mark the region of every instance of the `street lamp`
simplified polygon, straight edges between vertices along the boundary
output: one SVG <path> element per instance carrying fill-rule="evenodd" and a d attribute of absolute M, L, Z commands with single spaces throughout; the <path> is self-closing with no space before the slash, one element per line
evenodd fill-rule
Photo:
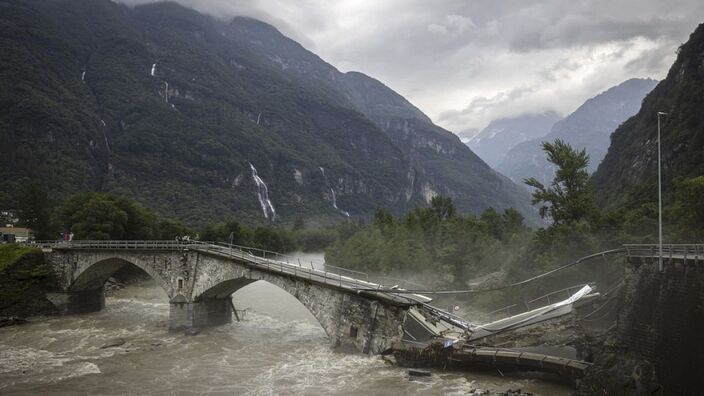
<path fill-rule="evenodd" d="M 230 255 L 232 255 L 232 248 L 234 236 L 234 232 L 232 232 L 229 234 L 230 248 Z"/>
<path fill-rule="evenodd" d="M 662 198 L 661 175 L 661 122 L 660 120 L 662 115 L 667 115 L 667 113 L 661 112 L 657 112 L 658 126 L 658 139 L 657 137 L 658 145 L 658 210 L 659 242 L 659 271 L 662 272 L 663 270 L 662 241 Z"/>

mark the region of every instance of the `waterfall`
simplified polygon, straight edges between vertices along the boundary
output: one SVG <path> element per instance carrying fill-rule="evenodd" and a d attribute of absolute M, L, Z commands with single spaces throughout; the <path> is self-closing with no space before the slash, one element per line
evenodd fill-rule
<path fill-rule="evenodd" d="M 82 71 L 81 77 L 81 81 L 85 81 L 85 77 L 86 73 L 85 71 Z"/>
<path fill-rule="evenodd" d="M 334 190 L 331 186 L 330 190 L 332 194 L 333 206 L 335 209 L 339 211 L 347 217 L 349 218 L 350 216 L 350 214 L 346 211 L 339 209 L 336 202 L 336 195 Z"/>
<path fill-rule="evenodd" d="M 151 74 L 151 76 L 155 76 L 156 66 L 158 64 L 154 63 L 151 68 L 150 76 Z"/>
<path fill-rule="evenodd" d="M 102 130 L 106 148 L 109 154 L 110 152 L 111 154 L 111 150 L 109 145 L 107 136 L 105 132 L 105 129 Z M 106 125 L 105 121 L 102 118 L 100 121 L 102 126 L 105 127 Z"/>
<path fill-rule="evenodd" d="M 268 192 L 268 188 L 265 182 L 259 177 L 256 169 L 253 164 L 249 163 L 252 172 L 252 176 L 257 188 L 258 199 L 263 212 L 264 217 L 269 220 L 269 215 L 271 215 L 271 222 L 275 221 L 276 214 L 275 209 L 269 197 Z"/>
<path fill-rule="evenodd" d="M 349 212 L 342 210 L 337 206 L 336 199 L 336 194 L 333 187 L 330 186 L 323 167 L 319 167 L 320 171 L 324 178 L 326 187 L 329 187 L 330 189 L 331 194 L 332 198 L 332 205 L 334 209 L 335 209 L 347 217 L 350 218 L 350 216 Z"/>

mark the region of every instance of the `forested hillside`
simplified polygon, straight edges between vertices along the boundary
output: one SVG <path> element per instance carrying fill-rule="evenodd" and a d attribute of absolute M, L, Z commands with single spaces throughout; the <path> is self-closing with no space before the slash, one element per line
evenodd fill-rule
<path fill-rule="evenodd" d="M 0 168 L 0 208 L 14 208 L 20 186 L 35 180 L 46 186 L 57 203 L 73 192 L 95 190 L 133 198 L 164 216 L 197 225 L 233 216 L 247 223 L 266 222 L 290 223 L 303 216 L 315 223 L 330 223 L 351 217 L 367 217 L 380 205 L 398 214 L 418 204 L 425 205 L 435 194 L 451 195 L 460 211 L 476 213 L 490 206 L 500 209 L 515 207 L 530 219 L 534 215 L 527 195 L 507 179 L 490 169 L 452 134 L 432 124 L 423 113 L 383 84 L 360 73 L 342 73 L 267 24 L 243 17 L 224 23 L 169 2 L 131 8 L 104 0 L 0 1 L 0 155 L 8 165 Z"/>
<path fill-rule="evenodd" d="M 645 202 L 652 202 L 657 199 L 657 112 L 669 113 L 661 117 L 663 178 L 663 187 L 666 195 L 673 199 L 672 193 L 686 181 L 704 175 L 704 24 L 700 24 L 686 43 L 679 48 L 677 59 L 670 69 L 667 76 L 644 100 L 641 110 L 617 129 L 613 134 L 608 152 L 593 178 L 596 188 L 598 203 L 612 207 L 622 203 L 630 197 Z M 699 198 L 704 202 L 704 195 Z"/>

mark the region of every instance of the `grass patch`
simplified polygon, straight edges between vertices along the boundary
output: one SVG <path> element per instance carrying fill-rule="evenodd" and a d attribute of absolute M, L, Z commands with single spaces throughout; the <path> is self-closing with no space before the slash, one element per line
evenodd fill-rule
<path fill-rule="evenodd" d="M 0 246 L 0 272 L 4 270 L 7 267 L 14 263 L 23 256 L 30 253 L 41 252 L 41 249 L 33 247 L 30 247 L 13 244 L 5 244 Z"/>

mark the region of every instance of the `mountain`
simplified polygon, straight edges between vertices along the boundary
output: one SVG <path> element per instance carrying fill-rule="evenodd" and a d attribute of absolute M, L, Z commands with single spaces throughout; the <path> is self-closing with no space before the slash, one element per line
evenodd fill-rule
<path fill-rule="evenodd" d="M 179 218 L 193 225 L 231 217 L 250 223 L 269 221 L 288 223 L 301 216 L 312 222 L 336 222 L 348 216 L 366 217 L 379 205 L 400 213 L 439 194 L 451 196 L 462 212 L 478 212 L 490 206 L 500 209 L 513 207 L 532 217 L 527 194 L 509 180 L 489 168 L 454 135 L 434 125 L 428 117 L 401 96 L 378 81 L 360 73 L 342 73 L 268 24 L 244 17 L 225 23 L 172 3 L 158 3 L 131 8 L 105 0 L 0 1 L 0 155 L 8 165 L 0 169 L 0 207 L 12 208 L 19 187 L 29 180 L 40 180 L 48 186 L 55 201 L 81 190 L 96 190 L 131 196 L 165 216 Z"/>
<path fill-rule="evenodd" d="M 550 133 L 541 138 L 527 141 L 517 145 L 509 151 L 505 158 L 496 169 L 516 182 L 521 183 L 525 178 L 534 177 L 544 184 L 551 183 L 555 171 L 547 161 L 541 146 L 542 141 L 553 141 L 558 138 L 564 140 L 575 148 L 584 149 L 590 157 L 589 172 L 594 172 L 604 157 L 609 146 L 609 136 L 619 125 L 639 110 L 643 99 L 647 93 L 651 91 L 658 81 L 650 79 L 637 79 L 633 78 L 626 81 L 603 92 L 588 100 L 564 119 L 558 122 L 551 128 Z"/>
<path fill-rule="evenodd" d="M 627 194 L 633 188 L 645 183 L 657 184 L 657 112 L 669 113 L 661 118 L 661 144 L 663 189 L 666 193 L 672 189 L 674 179 L 678 177 L 690 178 L 704 175 L 704 101 L 704 24 L 700 24 L 691 35 L 688 41 L 679 48 L 677 58 L 668 73 L 666 79 L 660 82 L 644 100 L 640 111 L 620 126 L 611 137 L 611 144 L 604 159 L 593 176 L 598 202 L 604 206 L 612 206 L 624 201 Z"/>
<path fill-rule="evenodd" d="M 494 169 L 504 160 L 508 151 L 518 144 L 526 141 L 540 138 L 548 134 L 555 123 L 561 119 L 561 116 L 555 112 L 551 111 L 540 114 L 536 114 L 522 115 L 517 117 L 497 119 L 493 121 L 478 134 L 468 142 L 468 146 L 481 158 Z"/>
<path fill-rule="evenodd" d="M 457 134 L 461 141 L 466 144 L 475 136 L 480 132 L 480 130 L 476 128 L 469 128 L 463 130 L 458 133 Z"/>

